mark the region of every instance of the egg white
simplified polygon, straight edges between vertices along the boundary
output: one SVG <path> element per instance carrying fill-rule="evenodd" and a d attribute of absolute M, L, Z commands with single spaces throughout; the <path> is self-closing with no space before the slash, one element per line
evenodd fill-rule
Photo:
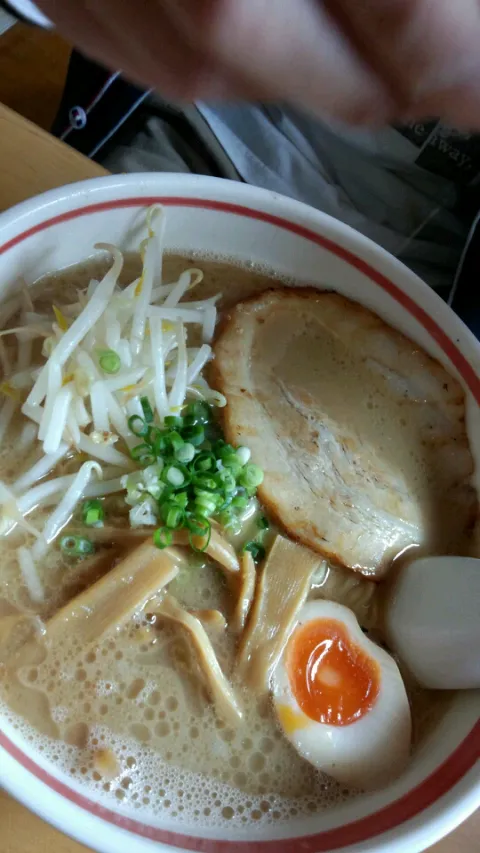
<path fill-rule="evenodd" d="M 300 612 L 296 628 L 308 622 L 323 619 L 334 619 L 342 623 L 352 643 L 362 648 L 365 653 L 378 664 L 380 671 L 379 691 L 373 707 L 358 720 L 343 726 L 328 725 L 313 720 L 302 711 L 293 693 L 286 666 L 286 650 L 278 663 L 273 676 L 273 702 L 285 735 L 302 756 L 313 765 L 349 787 L 354 787 L 366 790 L 381 787 L 400 775 L 409 759 L 411 739 L 411 716 L 407 694 L 397 664 L 389 654 L 366 637 L 353 613 L 347 607 L 328 601 L 317 600 L 307 603 Z M 282 705 L 289 708 L 288 731 L 282 724 Z"/>

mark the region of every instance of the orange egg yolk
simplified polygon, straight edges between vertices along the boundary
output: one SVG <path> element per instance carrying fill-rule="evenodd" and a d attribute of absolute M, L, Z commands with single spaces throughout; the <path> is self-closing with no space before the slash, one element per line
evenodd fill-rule
<path fill-rule="evenodd" d="M 378 696 L 380 685 L 380 667 L 361 647 L 353 643 L 346 628 L 342 622 L 332 619 L 311 620 L 297 628 L 289 642 L 286 659 L 287 671 L 291 687 L 300 709 L 311 719 L 328 725 L 345 726 L 357 721 L 371 710 Z"/>

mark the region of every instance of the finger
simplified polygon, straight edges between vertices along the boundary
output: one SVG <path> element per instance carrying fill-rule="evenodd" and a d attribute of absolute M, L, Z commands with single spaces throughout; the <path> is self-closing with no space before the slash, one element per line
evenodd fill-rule
<path fill-rule="evenodd" d="M 191 45 L 198 45 L 234 79 L 271 99 L 288 99 L 314 110 L 330 113 L 349 120 L 360 120 L 371 117 L 391 117 L 392 103 L 382 83 L 351 46 L 338 27 L 315 0 L 296 0 L 290 3 L 283 0 L 168 0 L 168 8 Z"/>
<path fill-rule="evenodd" d="M 217 70 L 213 61 L 204 52 L 187 42 L 171 21 L 163 6 L 155 0 L 143 0 L 141 6 L 128 0 L 53 0 L 41 0 L 42 8 L 56 24 L 63 34 L 89 55 L 110 68 L 120 69 L 127 76 L 145 86 L 155 88 L 169 98 L 183 100 L 198 96 L 198 80 L 212 81 L 212 88 L 218 89 Z"/>
<path fill-rule="evenodd" d="M 377 75 L 384 80 L 397 104 L 399 112 L 415 115 L 442 115 L 454 120 L 457 115 L 464 115 L 466 110 L 480 107 L 480 8 L 477 0 L 402 0 L 327 0 L 328 7 L 359 52 Z"/>

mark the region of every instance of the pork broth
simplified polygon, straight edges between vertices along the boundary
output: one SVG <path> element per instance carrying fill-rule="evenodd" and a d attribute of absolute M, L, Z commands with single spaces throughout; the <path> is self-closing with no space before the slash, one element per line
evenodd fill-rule
<path fill-rule="evenodd" d="M 42 625 L 77 593 L 111 570 L 133 544 L 125 533 L 128 517 L 123 497 L 112 495 L 103 500 L 111 534 L 100 544 L 95 555 L 80 561 L 70 559 L 53 543 L 38 568 L 45 598 L 34 604 L 19 571 L 15 553 L 19 545 L 32 546 L 34 537 L 17 529 L 0 540 L 0 713 L 17 727 L 34 746 L 76 780 L 82 780 L 95 798 L 100 795 L 142 816 L 167 814 L 181 825 L 194 824 L 205 827 L 262 825 L 328 809 L 358 795 L 306 763 L 283 736 L 269 701 L 258 701 L 254 692 L 233 681 L 245 716 L 236 727 L 219 719 L 205 689 L 188 636 L 175 626 L 155 616 L 152 602 L 126 624 L 87 648 L 79 647 L 66 621 L 61 643 L 47 644 L 42 638 Z M 175 281 L 187 266 L 200 266 L 205 277 L 198 289 L 202 299 L 221 292 L 223 311 L 240 300 L 279 285 L 268 271 L 236 266 L 221 260 L 168 255 L 164 261 L 164 281 Z M 309 598 L 325 597 L 353 608 L 363 628 L 381 637 L 381 585 L 326 561 L 314 578 Z M 216 562 L 185 549 L 186 563 L 168 589 L 186 609 L 196 611 L 218 610 L 228 618 L 232 609 L 231 592 Z M 54 275 L 35 285 L 35 310 L 39 311 L 86 287 L 92 278 L 101 278 L 106 266 L 96 261 Z M 19 414 L 11 423 L 0 450 L 0 478 L 9 485 L 36 461 L 39 451 L 26 443 L 25 419 Z M 446 710 L 451 697 L 425 691 L 407 682 L 414 724 L 414 747 L 431 732 Z M 227 626 L 203 623 L 223 671 L 229 678 L 234 671 L 237 640 Z M 250 538 L 254 517 L 231 540 L 235 547 Z M 139 260 L 132 256 L 122 276 L 127 283 L 135 277 Z M 75 459 L 66 459 L 49 476 L 68 474 L 75 467 Z M 33 511 L 28 520 L 40 526 L 47 510 Z"/>

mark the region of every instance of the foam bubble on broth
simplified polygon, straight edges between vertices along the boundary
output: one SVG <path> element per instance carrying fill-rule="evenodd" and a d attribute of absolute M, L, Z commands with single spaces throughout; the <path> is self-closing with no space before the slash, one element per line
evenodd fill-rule
<path fill-rule="evenodd" d="M 61 648 L 52 648 L 18 671 L 18 681 L 0 676 L 0 713 L 33 748 L 68 775 L 85 784 L 88 796 L 147 820 L 167 814 L 182 829 L 187 824 L 223 829 L 248 825 L 266 825 L 336 807 L 355 795 L 303 761 L 281 733 L 270 706 L 258 708 L 255 697 L 240 693 L 245 720 L 235 731 L 218 719 L 198 678 L 197 664 L 181 632 L 165 624 L 155 624 L 141 616 L 94 648 L 80 649 L 66 636 Z M 224 307 L 275 284 L 271 270 L 260 265 L 229 266 L 233 259 L 193 254 L 186 257 L 165 256 L 164 281 L 175 280 L 190 262 L 201 263 L 207 275 L 201 286 L 202 298 L 222 292 Z M 176 578 L 170 589 L 186 607 L 219 609 L 228 614 L 228 594 L 221 574 L 209 564 L 194 560 L 196 567 Z M 54 545 L 40 570 L 47 600 L 36 611 L 45 620 L 69 598 L 75 585 L 88 570 L 88 561 L 75 565 Z M 24 610 L 32 605 L 20 579 L 14 553 L 19 543 L 18 534 L 0 542 L 2 594 L 10 607 Z M 41 281 L 45 303 L 51 306 L 53 293 L 86 286 L 91 277 L 101 278 L 108 263 L 93 260 Z M 13 481 L 19 474 L 14 458 L 16 433 L 14 424 L 0 453 L 0 467 L 4 480 Z M 227 674 L 231 671 L 234 654 L 232 639 L 210 632 L 219 661 Z M 138 257 L 129 256 L 122 280 L 131 281 L 138 269 Z M 438 719 L 430 701 L 420 702 L 419 720 Z M 197 287 L 188 296 L 197 299 Z M 25 469 L 35 460 L 29 457 Z"/>
<path fill-rule="evenodd" d="M 85 652 L 66 642 L 61 649 L 52 650 L 41 663 L 18 670 L 22 686 L 56 699 L 49 710 L 58 729 L 59 741 L 42 735 L 3 706 L 6 717 L 33 746 L 74 778 L 84 780 L 95 797 L 102 796 L 146 816 L 165 813 L 181 822 L 210 826 L 271 822 L 332 807 L 353 795 L 305 764 L 282 736 L 268 708 L 259 713 L 255 700 L 244 695 L 245 721 L 236 731 L 219 720 L 195 681 L 181 675 L 191 664 L 188 648 L 177 631 L 165 625 L 158 633 L 146 620 L 127 629 L 94 650 Z M 100 776 L 95 758 L 100 750 L 108 750 L 116 760 L 120 772 L 112 779 Z M 15 707 L 16 686 L 12 683 L 4 685 L 5 698 Z M 211 588 L 213 579 L 205 570 L 198 586 Z M 76 750 L 72 744 L 72 730 L 75 726 L 81 740 Z M 134 636 L 144 629 L 150 630 L 150 642 L 141 634 L 139 643 Z M 228 659 L 231 649 L 226 648 L 222 657 Z M 87 746 L 81 744 L 87 730 Z"/>

